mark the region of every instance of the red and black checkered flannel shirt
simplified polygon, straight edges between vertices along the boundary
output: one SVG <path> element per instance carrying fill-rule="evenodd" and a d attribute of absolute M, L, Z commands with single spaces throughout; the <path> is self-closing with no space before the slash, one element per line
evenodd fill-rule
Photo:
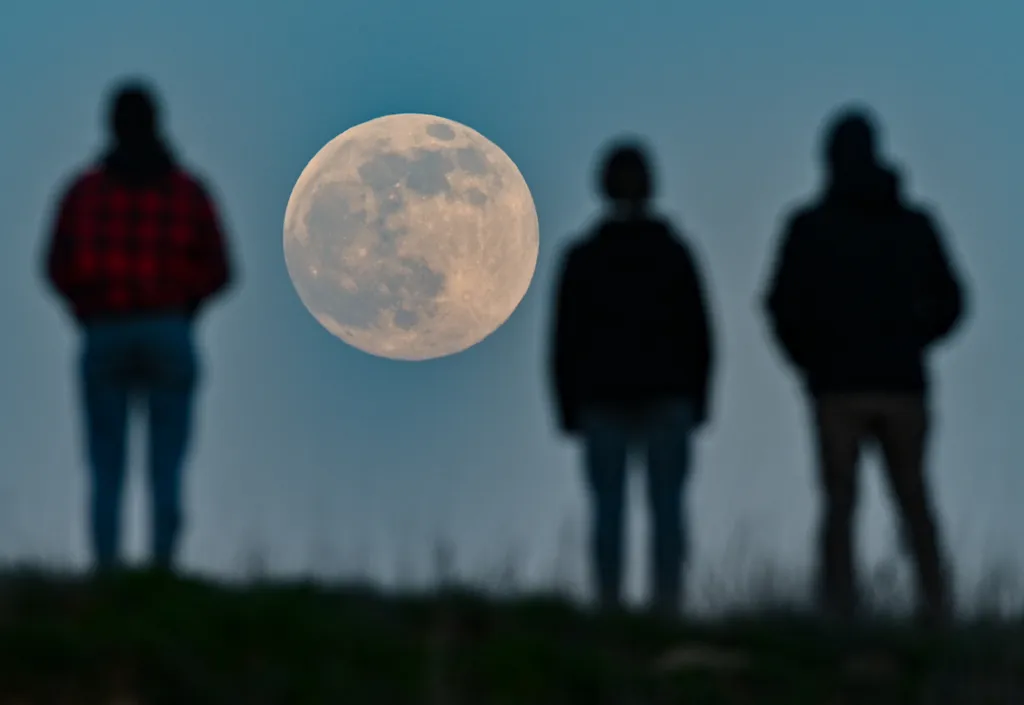
<path fill-rule="evenodd" d="M 192 314 L 207 299 L 226 287 L 231 276 L 223 231 L 213 202 L 198 179 L 177 168 L 169 178 L 153 186 L 129 188 L 114 180 L 99 167 L 80 176 L 63 197 L 45 261 L 49 278 L 79 320 L 174 311 Z"/>

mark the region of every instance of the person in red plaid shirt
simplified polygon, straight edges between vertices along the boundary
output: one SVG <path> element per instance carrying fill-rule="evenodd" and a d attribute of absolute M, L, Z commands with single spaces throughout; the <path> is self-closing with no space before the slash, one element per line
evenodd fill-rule
<path fill-rule="evenodd" d="M 130 402 L 145 402 L 149 416 L 149 465 L 152 500 L 152 557 L 157 568 L 173 568 L 183 521 L 181 504 L 182 468 L 190 437 L 193 400 L 200 372 L 193 336 L 193 323 L 202 306 L 228 286 L 231 274 L 225 239 L 213 201 L 201 182 L 178 163 L 161 134 L 155 95 L 144 83 L 123 84 L 114 94 L 109 117 L 113 144 L 100 160 L 75 178 L 62 197 L 45 259 L 47 278 L 81 327 L 83 341 L 80 368 L 88 460 L 92 483 L 90 515 L 92 548 L 98 569 L 114 568 L 119 561 L 122 501 L 126 460 L 126 435 Z"/>

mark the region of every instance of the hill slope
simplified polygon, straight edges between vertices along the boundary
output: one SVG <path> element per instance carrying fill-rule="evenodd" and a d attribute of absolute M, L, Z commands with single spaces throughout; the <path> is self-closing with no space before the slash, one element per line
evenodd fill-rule
<path fill-rule="evenodd" d="M 394 705 L 623 705 L 697 703 L 813 704 L 1024 703 L 1024 626 L 1008 624 L 964 627 L 942 636 L 921 634 L 894 624 L 839 630 L 797 617 L 771 616 L 737 618 L 710 624 L 675 625 L 636 615 L 593 617 L 558 599 L 541 597 L 499 602 L 466 592 L 418 596 L 388 596 L 370 589 L 272 583 L 238 589 L 135 572 L 97 581 L 18 572 L 0 579 L 0 702 L 111 703 L 116 696 L 141 704 Z"/>

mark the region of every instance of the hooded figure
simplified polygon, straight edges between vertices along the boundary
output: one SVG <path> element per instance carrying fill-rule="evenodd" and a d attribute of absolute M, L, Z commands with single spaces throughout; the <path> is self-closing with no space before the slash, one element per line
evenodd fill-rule
<path fill-rule="evenodd" d="M 787 357 L 796 365 L 813 393 L 878 389 L 923 392 L 928 383 L 922 357 L 927 347 L 952 331 L 961 316 L 962 294 L 933 219 L 924 209 L 907 204 L 901 195 L 901 178 L 894 168 L 882 162 L 877 151 L 877 132 L 869 112 L 848 109 L 833 121 L 826 136 L 824 152 L 827 180 L 819 199 L 790 216 L 766 300 L 770 323 Z"/>
<path fill-rule="evenodd" d="M 780 347 L 799 374 L 815 411 L 821 479 L 827 502 L 819 538 L 821 569 L 819 588 L 824 608 L 849 616 L 858 606 L 851 529 L 856 493 L 856 463 L 862 443 L 879 441 L 894 494 L 904 520 L 906 544 L 917 562 L 919 592 L 928 615 L 943 615 L 949 606 L 948 586 L 939 555 L 937 532 L 924 480 L 923 458 L 928 426 L 928 380 L 924 358 L 929 347 L 950 334 L 962 317 L 962 289 L 932 216 L 923 208 L 907 203 L 901 194 L 899 174 L 879 158 L 875 120 L 866 109 L 845 109 L 831 122 L 822 149 L 828 178 L 820 196 L 789 217 L 765 299 L 768 321 Z"/>
<path fill-rule="evenodd" d="M 847 111 L 838 116 L 833 123 L 826 139 L 824 159 L 829 179 L 825 199 L 835 205 L 851 205 L 856 208 L 894 208 L 899 206 L 899 178 L 894 169 L 881 163 L 877 151 L 877 132 L 874 122 L 868 113 L 859 111 Z"/>

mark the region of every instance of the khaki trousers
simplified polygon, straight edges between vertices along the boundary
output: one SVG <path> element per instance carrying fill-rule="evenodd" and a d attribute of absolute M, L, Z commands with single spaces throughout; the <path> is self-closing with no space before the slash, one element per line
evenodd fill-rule
<path fill-rule="evenodd" d="M 925 448 L 929 433 L 929 416 L 924 394 L 844 393 L 820 395 L 814 402 L 820 485 L 825 502 L 818 537 L 819 563 L 818 589 L 823 608 L 848 616 L 860 606 L 854 563 L 853 540 L 853 520 L 858 497 L 857 469 L 862 449 L 867 443 L 876 442 L 881 452 L 888 486 L 900 514 L 905 549 L 911 554 L 916 570 L 919 604 L 930 614 L 943 617 L 950 608 L 949 586 L 941 558 L 935 517 L 925 478 Z"/>

